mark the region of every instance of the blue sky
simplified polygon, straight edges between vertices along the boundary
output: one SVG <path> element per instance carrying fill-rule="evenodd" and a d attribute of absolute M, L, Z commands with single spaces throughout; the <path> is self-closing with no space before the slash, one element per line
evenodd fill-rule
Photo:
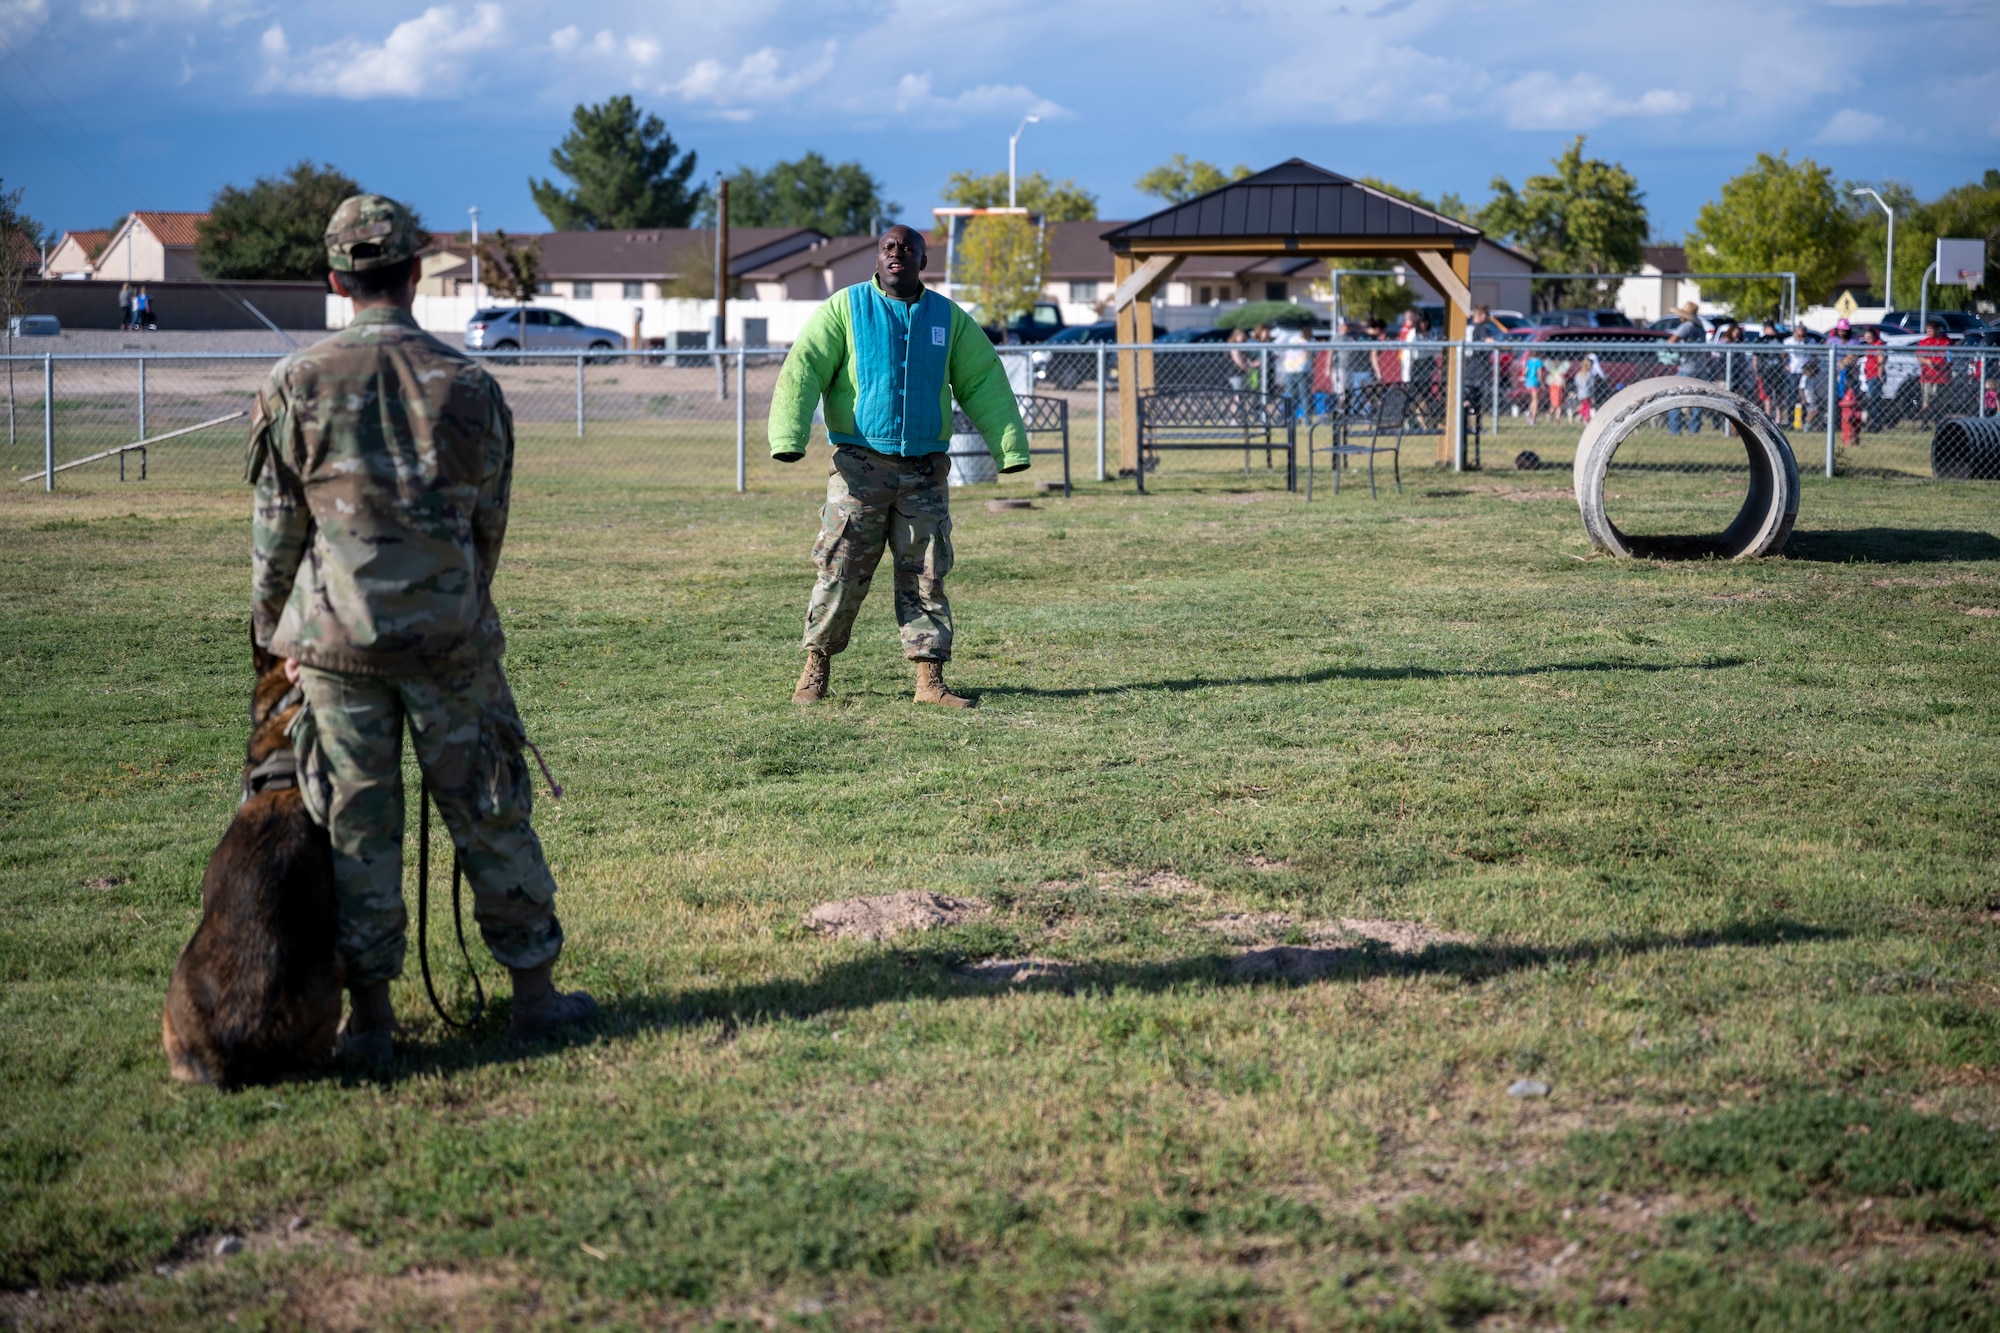
<path fill-rule="evenodd" d="M 0 0 L 0 179 L 26 189 L 29 212 L 57 230 L 105 224 L 128 208 L 203 209 L 217 187 L 277 172 L 302 156 L 334 163 L 373 189 L 408 199 L 437 227 L 462 226 L 470 204 L 490 228 L 545 229 L 528 193 L 577 102 L 629 91 L 701 155 L 702 170 L 766 164 L 811 149 L 864 162 L 911 217 L 928 210 L 951 169 L 1005 169 L 1007 136 L 1024 113 L 1042 115 L 1021 142 L 1021 169 L 1074 177 L 1101 196 L 1103 217 L 1132 217 L 1154 206 L 1132 187 L 1140 173 L 1175 152 L 1260 167 L 1296 154 L 1335 170 L 1483 202 L 1496 172 L 1519 183 L 1578 133 L 1638 175 L 1658 234 L 1676 239 L 1720 184 L 1762 150 L 1812 156 L 1851 180 L 1903 179 L 1927 196 L 2000 164 L 2000 6 L 1989 0 L 1662 0 L 1565 5 L 1515 0 L 692 0 L 419 4 L 372 0 Z"/>

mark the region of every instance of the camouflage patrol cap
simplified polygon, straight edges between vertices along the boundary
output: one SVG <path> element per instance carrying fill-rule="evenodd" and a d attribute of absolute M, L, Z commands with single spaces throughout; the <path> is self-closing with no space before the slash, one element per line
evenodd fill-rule
<path fill-rule="evenodd" d="M 324 234 L 330 269 L 342 272 L 362 272 L 399 263 L 419 254 L 428 240 L 408 208 L 393 199 L 378 195 L 355 195 L 344 200 L 335 211 Z"/>

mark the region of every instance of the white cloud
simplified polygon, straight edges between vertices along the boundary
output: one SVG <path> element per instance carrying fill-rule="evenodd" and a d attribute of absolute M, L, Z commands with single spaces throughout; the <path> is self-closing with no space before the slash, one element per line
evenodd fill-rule
<path fill-rule="evenodd" d="M 1831 145 L 1856 145 L 1877 142 L 1897 136 L 1886 118 L 1878 114 L 1844 107 L 1832 116 L 1816 137 L 1815 142 Z"/>
<path fill-rule="evenodd" d="M 1010 116 L 1034 114 L 1050 120 L 1070 116 L 1067 109 L 1022 85 L 985 84 L 965 89 L 947 98 L 934 93 L 932 74 L 926 72 L 921 74 L 906 74 L 899 80 L 894 95 L 894 108 L 900 114 L 915 114 L 924 118 L 930 128 L 953 127 L 965 119 L 991 115 Z"/>
<path fill-rule="evenodd" d="M 580 39 L 580 29 L 574 25 L 570 25 L 551 33 L 550 46 L 559 53 L 567 53 L 576 49 Z"/>
<path fill-rule="evenodd" d="M 281 61 L 289 57 L 289 44 L 282 25 L 274 23 L 260 37 L 260 49 L 268 61 Z"/>
<path fill-rule="evenodd" d="M 1635 97 L 1623 96 L 1595 74 L 1579 73 L 1563 80 L 1548 71 L 1534 71 L 1512 81 L 1499 92 L 1496 105 L 1510 129 L 1576 131 L 1588 130 L 1614 117 L 1646 117 L 1679 114 L 1690 109 L 1693 101 L 1687 94 L 1664 89 L 1650 89 Z"/>
<path fill-rule="evenodd" d="M 774 47 L 765 46 L 745 56 L 732 70 L 711 57 L 699 61 L 679 80 L 663 87 L 660 91 L 672 91 L 688 102 L 708 102 L 722 109 L 723 114 L 740 120 L 749 117 L 754 106 L 781 103 L 820 82 L 833 67 L 835 47 L 829 42 L 812 61 L 787 68 L 784 58 Z"/>
<path fill-rule="evenodd" d="M 289 58 L 288 46 L 273 55 L 272 32 L 284 44 L 283 30 L 275 25 L 265 35 L 263 46 L 268 64 L 258 89 L 357 100 L 454 96 L 464 89 L 469 57 L 499 47 L 506 29 L 499 5 L 485 2 L 463 18 L 454 6 L 433 6 L 417 18 L 398 24 L 380 45 L 368 45 L 354 38 L 314 48 L 296 63 Z"/>
<path fill-rule="evenodd" d="M 0 0 L 0 36 L 5 36 L 11 41 L 25 36 L 37 29 L 46 21 L 48 13 L 47 0 Z"/>
<path fill-rule="evenodd" d="M 652 64 L 660 54 L 661 48 L 658 42 L 651 38 L 637 35 L 626 38 L 625 47 L 628 55 L 641 66 Z"/>

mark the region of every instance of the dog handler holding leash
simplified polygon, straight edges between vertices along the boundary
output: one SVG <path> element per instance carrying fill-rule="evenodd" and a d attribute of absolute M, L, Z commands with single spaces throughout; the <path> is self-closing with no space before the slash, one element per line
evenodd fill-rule
<path fill-rule="evenodd" d="M 778 462 L 796 462 L 804 456 L 815 408 L 824 400 L 824 418 L 835 451 L 814 559 L 819 572 L 804 622 L 807 658 L 793 701 L 818 703 L 828 690 L 831 657 L 843 651 L 886 545 L 894 559 L 895 607 L 905 656 L 916 666 L 916 702 L 967 708 L 972 702 L 947 690 L 942 667 L 951 655 L 953 624 L 943 584 L 953 562 L 948 486 L 953 397 L 983 434 L 1002 474 L 1019 472 L 1030 465 L 1025 425 L 1003 366 L 985 334 L 960 308 L 922 283 L 927 247 L 921 232 L 899 224 L 881 234 L 875 277 L 837 292 L 813 314 L 785 359 L 772 399 L 769 418 L 770 452 Z"/>
<path fill-rule="evenodd" d="M 504 638 L 490 591 L 507 524 L 514 448 L 513 420 L 499 387 L 484 369 L 419 329 L 411 314 L 425 237 L 406 207 L 383 196 L 345 199 L 329 222 L 326 240 L 333 283 L 356 307 L 349 328 L 278 363 L 257 401 L 247 462 L 256 497 L 253 530 L 253 630 L 257 643 L 289 661 L 307 702 L 293 731 L 305 804 L 332 842 L 341 959 L 350 1001 L 339 1050 L 362 1063 L 384 1067 L 392 1058 L 391 980 L 402 973 L 408 916 L 402 897 L 402 734 L 406 727 L 473 888 L 475 918 L 487 946 L 513 977 L 512 1036 L 538 1037 L 596 1013 L 589 994 L 556 992 L 550 976 L 564 937 L 552 905 L 556 887 L 531 821 L 532 783 L 522 752 L 527 739 L 501 666 Z"/>

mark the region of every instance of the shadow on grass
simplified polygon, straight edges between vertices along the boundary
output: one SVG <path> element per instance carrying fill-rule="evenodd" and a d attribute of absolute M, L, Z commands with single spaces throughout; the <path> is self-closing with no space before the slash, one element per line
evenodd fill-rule
<path fill-rule="evenodd" d="M 1070 698 L 1112 695 L 1142 691 L 1181 692 L 1202 689 L 1241 686 L 1287 686 L 1313 684 L 1336 680 L 1375 681 L 1513 678 L 1559 673 L 1707 671 L 1724 670 L 1746 665 L 1749 659 L 1731 657 L 1681 663 L 1641 663 L 1610 661 L 1592 661 L 1535 665 L 1515 668 L 1443 669 L 1416 667 L 1328 667 L 1299 673 L 1227 677 L 1204 677 L 1137 682 L 1121 685 L 1052 689 L 1000 686 L 977 688 L 979 696 L 1009 697 Z"/>
<path fill-rule="evenodd" d="M 1793 531 L 1782 553 L 1786 559 L 1815 562 L 1900 564 L 1968 560 L 2000 560 L 2000 538 L 1982 531 L 1943 529 L 1866 528 L 1849 530 Z"/>
<path fill-rule="evenodd" d="M 673 995 L 634 995 L 608 1001 L 595 1023 L 546 1042 L 519 1045 L 499 1038 L 443 1039 L 406 1048 L 398 1063 L 398 1077 L 446 1073 L 531 1057 L 538 1053 L 669 1028 L 719 1023 L 718 1039 L 729 1040 L 741 1024 L 797 1019 L 918 999 L 979 999 L 1024 992 L 1103 993 L 1124 990 L 1159 993 L 1200 986 L 1223 988 L 1354 983 L 1384 976 L 1447 975 L 1474 982 L 1521 970 L 1557 964 L 1572 965 L 1641 954 L 1845 939 L 1850 932 L 1784 920 L 1763 920 L 1687 934 L 1616 936 L 1559 946 L 1441 944 L 1413 954 L 1396 954 L 1376 944 L 1288 950 L 1289 956 L 1313 955 L 1310 976 L 1238 970 L 1239 953 L 1211 951 L 1157 962 L 1125 963 L 1090 962 L 1057 963 L 1003 985 L 969 978 L 959 969 L 988 957 L 985 951 L 956 947 L 948 940 L 839 958 L 810 976 L 693 990 Z"/>

